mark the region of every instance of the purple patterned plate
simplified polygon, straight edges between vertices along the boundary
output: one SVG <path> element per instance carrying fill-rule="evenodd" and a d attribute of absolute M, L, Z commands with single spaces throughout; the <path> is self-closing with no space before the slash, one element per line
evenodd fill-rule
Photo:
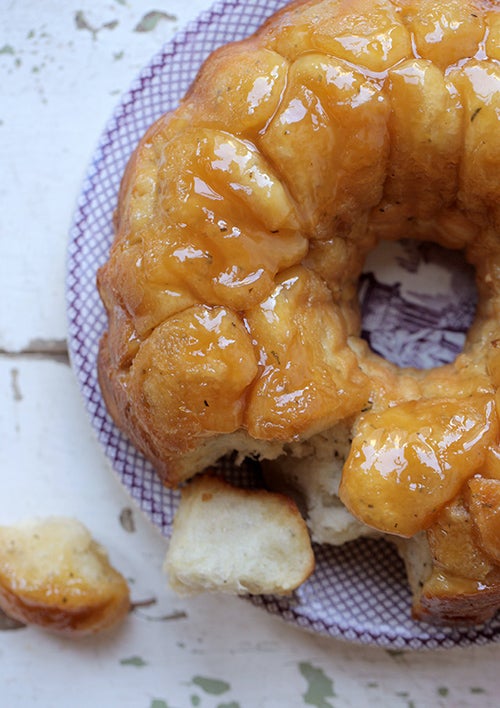
<path fill-rule="evenodd" d="M 105 410 L 96 378 L 96 357 L 99 339 L 106 327 L 106 319 L 95 285 L 96 269 L 105 261 L 112 238 L 112 214 L 116 204 L 118 185 L 129 155 L 147 127 L 164 112 L 174 107 L 193 79 L 203 59 L 220 44 L 243 38 L 254 31 L 271 14 L 285 4 L 287 0 L 225 0 L 201 15 L 150 61 L 121 101 L 105 129 L 85 180 L 71 230 L 68 256 L 67 289 L 70 354 L 94 428 L 116 473 L 137 503 L 164 534 L 168 535 L 179 495 L 164 488 L 150 465 L 118 431 Z M 251 601 L 299 627 L 351 641 L 387 647 L 417 649 L 479 644 L 500 640 L 500 618 L 478 628 L 456 630 L 435 628 L 410 620 L 410 595 L 403 567 L 392 547 L 382 541 L 362 540 L 340 547 L 316 547 L 317 568 L 313 576 L 291 598 L 255 597 Z M 460 350 L 474 311 L 474 288 L 472 276 L 459 261 L 449 272 L 449 254 L 444 257 L 438 248 L 402 242 L 370 255 L 360 288 L 364 333 L 374 349 L 400 365 L 414 364 L 424 368 L 451 360 Z"/>

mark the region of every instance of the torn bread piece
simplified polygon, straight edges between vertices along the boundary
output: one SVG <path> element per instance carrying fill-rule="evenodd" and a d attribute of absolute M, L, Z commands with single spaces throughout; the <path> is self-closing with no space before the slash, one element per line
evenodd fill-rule
<path fill-rule="evenodd" d="M 494 616 L 500 604 L 500 568 L 476 541 L 474 523 L 463 495 L 442 509 L 437 521 L 425 532 L 421 532 L 409 539 L 394 539 L 399 553 L 404 560 L 412 595 L 412 615 L 414 619 L 439 625 L 468 626 L 482 624 Z"/>
<path fill-rule="evenodd" d="M 217 591 L 232 594 L 288 594 L 304 582 L 314 570 L 314 557 L 307 528 L 295 503 L 286 496 L 262 490 L 253 490 L 237 488 L 219 478 L 209 475 L 200 475 L 183 488 L 180 503 L 174 521 L 172 534 L 165 562 L 165 568 L 171 587 L 180 594 L 193 594 L 204 591 Z"/>
<path fill-rule="evenodd" d="M 38 625 L 49 630 L 73 636 L 81 636 L 95 633 L 111 626 L 123 619 L 130 609 L 129 589 L 124 577 L 110 565 L 106 551 L 96 542 L 83 524 L 73 518 L 61 517 L 51 517 L 41 520 L 29 520 L 14 526 L 0 526 L 0 608 L 11 617 L 25 623 Z"/>
<path fill-rule="evenodd" d="M 315 543 L 338 545 L 365 536 L 375 536 L 380 535 L 376 530 L 365 525 L 351 514 L 340 500 L 338 494 L 344 464 L 349 452 L 351 443 L 350 428 L 345 424 L 340 423 L 302 443 L 286 445 L 284 454 L 273 460 L 264 460 L 262 465 L 266 486 L 273 491 L 279 492 L 291 497 L 297 504 L 306 520 L 312 539 Z"/>

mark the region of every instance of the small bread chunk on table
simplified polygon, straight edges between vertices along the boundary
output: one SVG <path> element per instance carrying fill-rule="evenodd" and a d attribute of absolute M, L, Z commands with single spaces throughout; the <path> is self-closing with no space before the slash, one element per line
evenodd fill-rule
<path fill-rule="evenodd" d="M 92 537 L 86 527 L 75 519 L 63 517 L 51 517 L 41 520 L 29 520 L 14 526 L 0 526 L 0 608 L 11 617 L 27 624 L 35 624 L 52 631 L 74 636 L 88 635 L 110 627 L 124 618 L 130 609 L 129 588 L 123 576 L 110 565 L 106 551 Z"/>

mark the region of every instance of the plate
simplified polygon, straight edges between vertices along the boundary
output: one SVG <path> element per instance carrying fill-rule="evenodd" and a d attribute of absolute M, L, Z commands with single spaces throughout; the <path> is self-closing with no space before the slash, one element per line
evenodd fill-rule
<path fill-rule="evenodd" d="M 70 356 L 94 429 L 115 472 L 138 505 L 168 537 L 179 494 L 165 489 L 149 463 L 115 427 L 105 408 L 96 378 L 96 359 L 99 339 L 106 328 L 106 317 L 95 286 L 96 270 L 105 262 L 112 239 L 112 214 L 116 204 L 119 182 L 129 155 L 148 126 L 164 112 L 175 107 L 195 76 L 200 64 L 212 50 L 224 43 L 243 38 L 257 29 L 268 16 L 287 3 L 283 0 L 228 0 L 215 4 L 156 54 L 124 95 L 105 128 L 83 184 L 70 234 L 67 270 L 67 302 Z M 439 629 L 410 620 L 410 596 L 403 565 L 390 544 L 374 540 L 361 540 L 338 547 L 316 546 L 317 567 L 312 577 L 290 598 L 255 596 L 249 601 L 301 628 L 350 641 L 398 649 L 445 648 L 500 640 L 500 619 L 471 629 Z M 364 334 L 374 349 L 401 365 L 417 364 L 423 368 L 451 360 L 460 350 L 474 311 L 474 277 L 460 261 L 449 271 L 450 257 L 435 246 L 400 242 L 375 251 L 368 260 L 360 287 Z"/>

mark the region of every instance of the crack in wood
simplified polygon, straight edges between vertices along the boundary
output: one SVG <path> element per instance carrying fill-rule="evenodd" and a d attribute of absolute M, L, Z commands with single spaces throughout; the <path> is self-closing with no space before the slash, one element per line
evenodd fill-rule
<path fill-rule="evenodd" d="M 15 359 L 27 358 L 32 359 L 45 359 L 69 364 L 69 356 L 67 342 L 65 339 L 46 339 L 38 338 L 30 341 L 26 347 L 18 350 L 11 350 L 0 347 L 0 357 Z"/>

